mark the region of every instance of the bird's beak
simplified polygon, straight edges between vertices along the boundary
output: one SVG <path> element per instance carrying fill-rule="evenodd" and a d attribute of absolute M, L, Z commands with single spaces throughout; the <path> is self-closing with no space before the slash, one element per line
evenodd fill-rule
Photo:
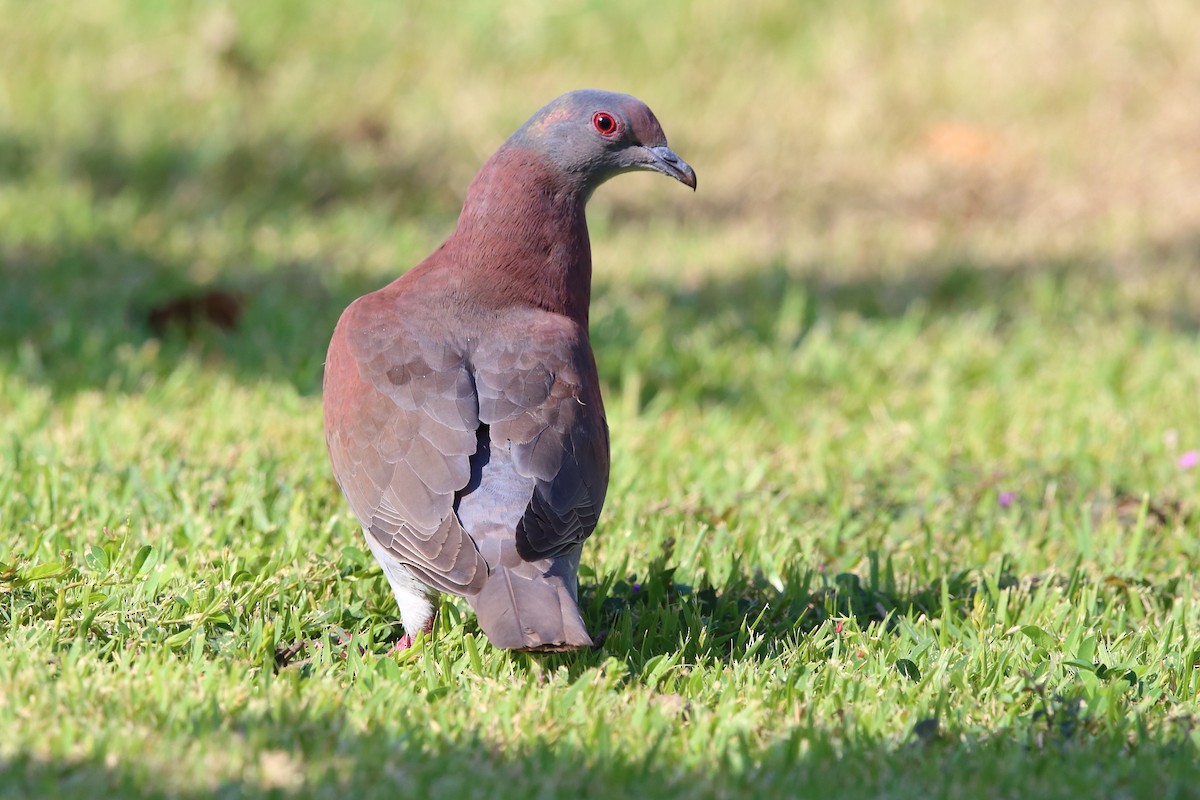
<path fill-rule="evenodd" d="M 647 157 L 642 166 L 646 169 L 657 171 L 675 179 L 694 190 L 696 189 L 697 181 L 695 171 L 672 150 L 665 146 L 644 147 Z"/>

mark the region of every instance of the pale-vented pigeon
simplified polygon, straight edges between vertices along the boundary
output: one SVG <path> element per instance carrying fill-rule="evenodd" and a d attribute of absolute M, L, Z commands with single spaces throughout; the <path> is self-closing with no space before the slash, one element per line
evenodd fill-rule
<path fill-rule="evenodd" d="M 437 591 L 465 597 L 477 613 L 479 626 L 495 646 L 513 649 L 567 649 L 592 644 L 577 605 L 577 572 L 583 543 L 598 522 L 609 476 L 608 434 L 588 332 L 592 259 L 584 207 L 595 188 L 614 175 L 633 170 L 656 170 L 695 189 L 695 171 L 671 150 L 656 118 L 641 101 L 626 95 L 585 89 L 563 95 L 537 112 L 487 161 L 470 186 L 455 232 L 428 258 L 393 283 L 350 304 L 335 329 L 325 364 L 324 399 L 326 437 L 335 476 L 396 596 L 406 634 L 400 646 L 431 626 Z"/>

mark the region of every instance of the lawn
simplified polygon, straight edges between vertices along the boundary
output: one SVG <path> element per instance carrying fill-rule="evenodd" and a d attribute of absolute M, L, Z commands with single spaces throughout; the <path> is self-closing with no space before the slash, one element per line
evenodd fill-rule
<path fill-rule="evenodd" d="M 747 0 L 533 4 L 466 1 L 447 11 L 377 2 L 161 3 L 113 0 L 74 4 L 0 0 L 0 730 L 0 797 L 1153 797 L 1191 797 L 1200 779 L 1200 465 L 1200 9 L 1187 0 L 1146 3 Z M 320 423 L 323 350 L 342 307 L 418 262 L 451 231 L 467 181 L 490 152 L 539 105 L 565 90 L 588 86 L 628 91 L 646 100 L 700 180 L 696 195 L 653 175 L 624 176 L 599 190 L 589 210 L 596 267 L 592 330 L 612 430 L 613 476 L 601 525 L 583 553 L 582 608 L 599 647 L 574 654 L 516 655 L 491 648 L 462 601 L 443 599 L 433 635 L 401 654 L 395 602 L 330 474 Z"/>

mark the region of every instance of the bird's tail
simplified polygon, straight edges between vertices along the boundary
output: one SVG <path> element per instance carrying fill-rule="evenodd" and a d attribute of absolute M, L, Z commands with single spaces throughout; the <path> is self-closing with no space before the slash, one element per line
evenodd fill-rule
<path fill-rule="evenodd" d="M 566 650 L 592 645 L 577 603 L 574 569 L 562 570 L 563 563 L 556 563 L 544 573 L 535 562 L 512 567 L 500 566 L 494 569 L 480 593 L 467 598 L 477 615 L 480 627 L 494 646 L 507 649 L 530 650 Z"/>

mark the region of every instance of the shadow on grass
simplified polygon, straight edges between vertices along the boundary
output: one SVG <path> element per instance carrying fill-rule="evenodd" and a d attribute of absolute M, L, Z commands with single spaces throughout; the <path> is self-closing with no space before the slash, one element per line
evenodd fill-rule
<path fill-rule="evenodd" d="M 289 381 L 305 395 L 319 392 L 325 347 L 341 310 L 356 297 L 381 286 L 381 280 L 357 276 L 342 263 L 211 264 L 215 280 L 196 281 L 192 262 L 166 260 L 130 243 L 119 233 L 103 238 L 33 246 L 0 243 L 0 360 L 13 359 L 21 375 L 50 386 L 56 394 L 92 389 L 137 391 L 148 372 L 166 373 L 185 353 L 232 372 L 248 384 L 264 378 Z M 226 139 L 168 140 L 136 148 L 121 143 L 102 120 L 85 140 L 54 144 L 0 131 L 0 184 L 82 185 L 95 205 L 118 201 L 143 214 L 163 214 L 167 220 L 203 219 L 228 213 L 241 220 L 319 216 L 345 205 L 367 206 L 398 219 L 427 214 L 452 215 L 461 201 L 447 176 L 447 148 L 418 149 L 392 135 L 378 119 L 349 120 L 344 129 L 302 136 L 289 132 Z M 235 325 L 204 313 L 204 297 L 214 291 L 238 305 Z M 149 342 L 162 349 L 157 358 L 139 359 L 135 352 Z M 157 314 L 165 306 L 188 314 Z"/>
<path fill-rule="evenodd" d="M 214 367 L 228 370 L 247 383 L 265 379 L 289 381 L 304 395 L 319 392 L 325 347 L 339 314 L 352 299 L 380 287 L 383 281 L 320 263 L 304 262 L 270 265 L 220 265 L 216 284 L 200 283 L 189 277 L 190 263 L 167 263 L 116 241 L 97 240 L 86 244 L 0 249 L 0 274 L 5 290 L 0 302 L 0 351 L 19 362 L 20 372 L 60 393 L 99 388 L 114 391 L 136 391 L 144 375 L 130 365 L 133 351 L 154 340 L 163 350 L 155 364 L 164 373 L 186 353 Z M 930 269 L 918 278 L 896 282 L 884 278 L 849 282 L 797 281 L 781 266 L 729 280 L 714 280 L 692 290 L 665 283 L 636 287 L 638 300 L 657 303 L 664 311 L 652 319 L 665 343 L 684 342 L 696 329 L 714 325 L 720 343 L 799 347 L 816 319 L 850 312 L 867 318 L 904 315 L 918 301 L 925 305 L 927 319 L 960 314 L 985 304 L 1002 314 L 1021 315 L 1033 281 L 1063 282 L 1074 268 L 1066 265 L 1043 269 L 950 264 Z M 604 382 L 620 391 L 627 376 L 627 360 L 639 347 L 641 323 L 623 310 L 630 288 L 597 282 L 596 297 L 612 309 L 593 318 L 593 340 Z M 153 312 L 162 305 L 201 297 L 215 287 L 236 297 L 242 305 L 237 327 L 226 331 L 204 319 L 158 329 L 152 322 Z M 688 349 L 678 348 L 664 359 L 642 347 L 637 372 L 643 400 L 704 377 L 703 365 L 691 363 Z M 701 402 L 737 404 L 743 400 L 739 386 L 704 385 L 694 392 Z M 1180 314 L 1175 324 L 1197 322 Z"/>
<path fill-rule="evenodd" d="M 668 566 L 669 548 L 649 564 L 642 577 L 605 575 L 599 583 L 582 585 L 581 600 L 586 622 L 605 637 L 600 654 L 619 657 L 634 666 L 658 655 L 679 655 L 686 662 L 765 660 L 791 648 L 831 619 L 849 621 L 861 631 L 878 622 L 892 629 L 898 617 L 963 618 L 969 613 L 974 594 L 987 588 L 967 570 L 921 586 L 901 586 L 889 562 L 881 564 L 877 554 L 871 554 L 869 577 L 846 572 L 832 577 L 800 565 L 790 565 L 776 581 L 768 580 L 760 571 L 749 575 L 735 564 L 726 580 L 718 586 L 706 581 L 694 586 L 675 581 L 676 568 Z M 1017 577 L 1004 572 L 997 582 L 1002 589 L 1019 584 Z"/>
<path fill-rule="evenodd" d="M 93 388 L 124 393 L 141 390 L 148 376 L 164 378 L 185 355 L 200 358 L 207 366 L 230 371 L 246 384 L 266 379 L 288 381 L 304 394 L 319 393 L 325 350 L 339 314 L 353 299 L 380 286 L 380 281 L 315 263 L 280 264 L 268 273 L 257 272 L 250 264 L 234 278 L 216 284 L 229 302 L 237 304 L 236 326 L 224 328 L 221 319 L 198 307 L 195 313 L 158 315 L 173 304 L 187 309 L 202 302 L 214 285 L 197 283 L 188 277 L 189 264 L 163 262 L 113 242 L 97 241 L 87 245 L 55 249 L 23 248 L 0 250 L 0 274 L 5 290 L 0 306 L 0 351 L 25 378 L 50 386 L 56 395 Z M 149 358 L 139 354 L 149 344 Z"/>
<path fill-rule="evenodd" d="M 759 387 L 732 385 L 706 355 L 715 344 L 750 354 L 768 352 L 782 356 L 801 347 L 816 324 L 850 316 L 866 321 L 902 322 L 906 329 L 923 329 L 957 317 L 980 314 L 1000 333 L 1021 319 L 1036 315 L 1046 320 L 1047 329 L 1068 328 L 1078 319 L 1137 318 L 1147 329 L 1166 329 L 1192 336 L 1200 334 L 1200 318 L 1194 288 L 1188 289 L 1200 260 L 1200 245 L 1190 240 L 1157 244 L 1146 258 L 1158 266 L 1144 267 L 1141 280 L 1153 276 L 1159 287 L 1146 299 L 1133 299 L 1124 276 L 1108 265 L 1084 259 L 1031 263 L 995 263 L 962 258 L 910 265 L 897 276 L 879 275 L 844 278 L 821 276 L 803 277 L 805 270 L 777 263 L 735 278 L 714 278 L 692 287 L 652 281 L 631 288 L 600 284 L 596 296 L 631 294 L 656 310 L 649 324 L 662 326 L 656 341 L 673 356 L 667 360 L 639 345 L 645 337 L 645 320 L 640 326 L 620 301 L 611 303 L 608 313 L 592 316 L 593 339 L 602 376 L 619 388 L 629 372 L 636 373 L 641 407 L 663 392 L 705 404 L 737 406 L 758 401 Z"/>
<path fill-rule="evenodd" d="M 1078 797 L 1111 791 L 1122 797 L 1186 797 L 1200 776 L 1200 765 L 1187 738 L 1148 739 L 1133 745 L 1116 737 L 1049 739 L 1023 732 L 980 739 L 934 731 L 899 742 L 849 738 L 841 731 L 782 721 L 766 745 L 734 733 L 705 768 L 685 767 L 668 758 L 661 744 L 649 741 L 640 749 L 621 748 L 623 738 L 597 724 L 588 732 L 591 748 L 531 731 L 517 746 L 502 746 L 473 731 L 454 736 L 421 727 L 363 731 L 339 710 L 262 714 L 203 715 L 190 720 L 188 737 L 175 743 L 198 761 L 211 746 L 217 773 L 234 772 L 235 777 L 203 779 L 193 788 L 171 767 L 134 760 L 107 760 L 103 754 L 69 760 L 44 760 L 22 752 L 0 759 L 0 787 L 19 796 L 136 798 L 379 797 L 800 797 L 807 796 L 916 798 L 939 797 Z M 227 765 L 229 743 L 236 738 L 244 756 L 243 768 Z"/>
<path fill-rule="evenodd" d="M 1181 578 L 1174 578 L 1161 585 L 1109 576 L 1096 586 L 1096 579 L 1079 568 L 1042 575 L 1016 575 L 1005 560 L 990 574 L 965 569 L 923 580 L 896 574 L 891 559 L 869 552 L 867 574 L 843 573 L 831 576 L 794 562 L 772 581 L 758 571 L 749 574 L 736 563 L 720 586 L 702 579 L 695 586 L 676 581 L 669 545 L 640 576 L 610 574 L 582 582 L 580 602 L 587 626 L 603 640 L 593 651 L 559 655 L 518 654 L 518 658 L 563 664 L 574 674 L 613 656 L 626 664 L 634 681 L 643 679 L 663 657 L 684 664 L 763 663 L 802 647 L 814 665 L 835 656 L 848 657 L 842 629 L 849 635 L 875 628 L 879 634 L 900 636 L 920 619 L 940 620 L 941 628 L 957 638 L 959 625 L 977 612 L 980 603 L 992 609 L 1002 604 L 1010 618 L 1019 618 L 1025 607 L 1042 603 L 1047 592 L 1083 604 L 1090 595 L 1106 605 L 1139 614 L 1152 608 L 1165 616 L 1180 599 Z M 1105 680 L 1139 680 L 1132 674 L 1097 661 L 1093 666 Z M 891 666 L 908 679 L 921 680 L 916 664 L 897 662 Z"/>

